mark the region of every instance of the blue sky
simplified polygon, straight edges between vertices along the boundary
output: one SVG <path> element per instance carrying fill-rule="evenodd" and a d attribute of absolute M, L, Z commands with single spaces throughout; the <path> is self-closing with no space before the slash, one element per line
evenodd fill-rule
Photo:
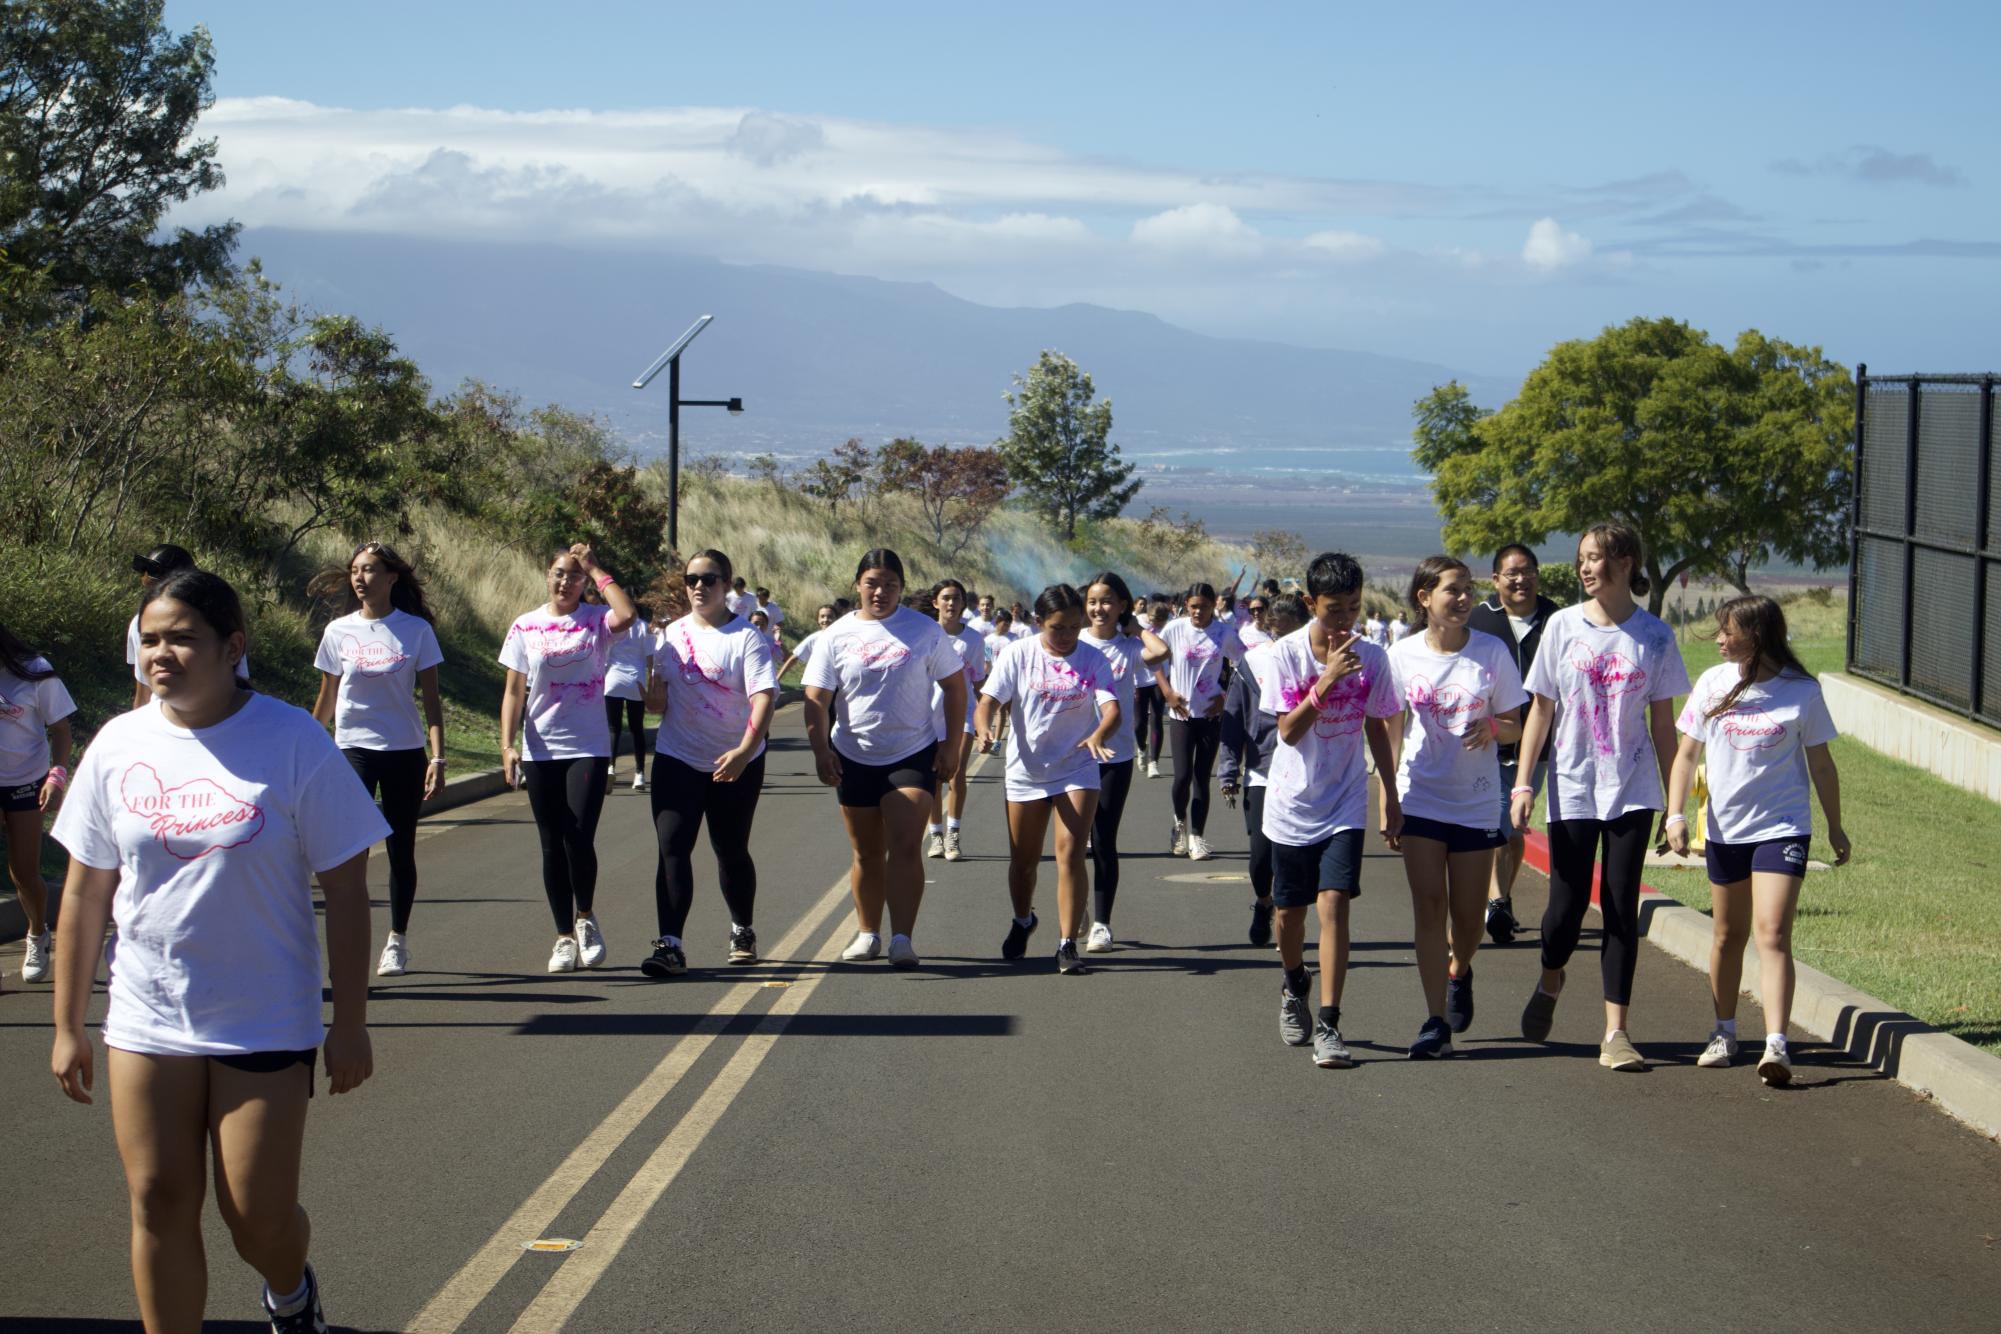
<path fill-rule="evenodd" d="M 1884 369 L 2001 369 L 2001 193 L 1991 127 L 2001 5 L 1879 6 L 1335 5 L 701 5 L 462 3 L 297 5 L 215 0 L 166 6 L 170 27 L 206 23 L 216 40 L 218 104 L 208 121 L 232 184 L 187 216 L 233 215 L 249 224 L 539 239 L 570 246 L 676 248 L 733 259 L 925 281 L 993 305 L 1088 301 L 1149 311 L 1204 332 L 1388 352 L 1499 374 L 1526 371 L 1552 343 L 1634 315 L 1675 314 L 1726 338 L 1748 326 Z"/>

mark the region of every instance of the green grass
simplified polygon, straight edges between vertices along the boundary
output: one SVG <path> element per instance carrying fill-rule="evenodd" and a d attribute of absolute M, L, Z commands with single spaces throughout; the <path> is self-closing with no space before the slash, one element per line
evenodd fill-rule
<path fill-rule="evenodd" d="M 2001 870 L 2001 823 L 1994 803 L 1844 737 L 1829 747 L 1839 769 L 1844 824 L 1854 850 L 1851 864 L 1838 870 L 1808 872 L 1795 929 L 1795 957 L 1987 1051 L 2001 1056 L 2001 897 L 1993 889 Z M 1787 608 L 1797 654 L 1816 673 L 1842 670 L 1844 605 L 1838 598 L 1829 608 L 1799 602 Z M 1706 876 L 1699 871 L 1649 871 L 1656 887 L 1706 914 L 1712 901 Z M 1712 643 L 1695 637 L 1692 626 L 1682 648 L 1691 680 L 1719 661 Z M 1812 857 L 1831 865 L 1833 857 L 1817 802 Z M 1941 849 L 1941 831 L 1951 831 L 1950 852 Z"/>

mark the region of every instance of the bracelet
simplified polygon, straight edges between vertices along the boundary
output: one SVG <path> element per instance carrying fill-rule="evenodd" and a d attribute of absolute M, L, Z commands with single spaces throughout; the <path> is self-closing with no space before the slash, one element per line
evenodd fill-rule
<path fill-rule="evenodd" d="M 1490 735 L 1496 739 L 1498 738 L 1498 720 L 1491 716 L 1487 720 L 1490 731 Z"/>
<path fill-rule="evenodd" d="M 59 765 L 53 765 L 49 770 L 45 778 L 45 783 L 53 783 L 60 790 L 66 790 L 70 775 L 67 769 Z"/>
<path fill-rule="evenodd" d="M 1318 711 L 1324 707 L 1320 696 L 1317 681 L 1314 687 L 1310 688 L 1307 697 L 1308 702 Z"/>
<path fill-rule="evenodd" d="M 1672 825 L 1678 822 L 1685 825 L 1687 822 L 1685 815 L 1678 813 L 1668 815 L 1665 819 L 1664 826 Z"/>
<path fill-rule="evenodd" d="M 607 573 L 600 573 L 595 580 L 595 587 L 601 592 L 606 588 L 616 582 L 615 578 L 611 575 Z"/>
<path fill-rule="evenodd" d="M 443 756 L 432 758 L 429 762 L 430 767 L 445 767 L 447 762 Z"/>
<path fill-rule="evenodd" d="M 1533 796 L 1536 790 L 1531 786 L 1516 786 L 1510 790 L 1510 796 L 1526 793 Z"/>

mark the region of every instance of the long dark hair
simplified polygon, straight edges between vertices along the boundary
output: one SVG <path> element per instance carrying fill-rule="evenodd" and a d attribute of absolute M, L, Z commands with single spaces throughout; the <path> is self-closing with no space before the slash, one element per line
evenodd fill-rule
<path fill-rule="evenodd" d="M 1579 543 L 1586 537 L 1593 539 L 1607 559 L 1625 559 L 1630 561 L 1629 590 L 1634 597 L 1644 597 L 1650 592 L 1651 583 L 1643 570 L 1644 550 L 1639 534 L 1631 526 L 1616 522 L 1601 522 L 1590 527 L 1580 536 Z"/>
<path fill-rule="evenodd" d="M 146 607 L 156 600 L 174 600 L 191 608 L 225 641 L 231 634 L 246 633 L 246 622 L 240 599 L 231 585 L 218 574 L 193 568 L 183 568 L 159 580 L 142 595 L 141 615 Z"/>
<path fill-rule="evenodd" d="M 1091 577 L 1083 587 L 1087 594 L 1090 588 L 1101 585 L 1110 589 L 1114 596 L 1125 604 L 1126 612 L 1130 614 L 1135 600 L 1126 581 L 1116 572 L 1106 570 Z"/>
<path fill-rule="evenodd" d="M 1413 630 L 1423 630 L 1428 622 L 1428 611 L 1421 600 L 1435 590 L 1446 574 L 1457 571 L 1472 573 L 1466 563 L 1450 555 L 1439 554 L 1425 558 L 1414 570 L 1407 594 L 1407 602 L 1414 613 Z"/>
<path fill-rule="evenodd" d="M 1205 581 L 1196 581 L 1189 586 L 1182 596 L 1184 603 L 1198 597 L 1207 598 L 1213 602 L 1217 601 L 1217 594 L 1213 585 Z"/>
<path fill-rule="evenodd" d="M 1752 652 L 1740 669 L 1739 678 L 1718 702 L 1706 710 L 1705 717 L 1713 719 L 1729 712 L 1746 689 L 1753 684 L 1761 667 L 1768 662 L 1777 666 L 1779 676 L 1792 675 L 1811 679 L 1811 674 L 1791 648 L 1783 610 L 1775 600 L 1760 594 L 1749 594 L 1727 600 L 1718 607 L 1716 614 L 1719 627 L 1728 626 L 1751 641 Z"/>
<path fill-rule="evenodd" d="M 735 582 L 732 562 L 726 554 L 716 549 L 709 548 L 695 551 L 682 565 L 684 575 L 688 564 L 697 559 L 705 559 L 717 566 L 723 580 L 723 587 L 733 590 Z"/>
<path fill-rule="evenodd" d="M 353 564 L 363 554 L 373 555 L 397 578 L 390 591 L 391 607 L 433 623 L 436 619 L 425 596 L 423 581 L 410 563 L 392 548 L 380 542 L 370 541 L 357 545 L 344 568 L 323 570 L 307 584 L 308 596 L 316 598 L 339 598 L 343 614 L 355 612 L 361 604 L 353 589 L 351 575 Z"/>
<path fill-rule="evenodd" d="M 1084 607 L 1084 598 L 1077 588 L 1066 583 L 1057 583 L 1045 587 L 1036 598 L 1034 605 L 1035 616 L 1040 620 L 1065 611 L 1074 610 L 1082 611 Z"/>
<path fill-rule="evenodd" d="M 40 655 L 31 647 L 8 630 L 4 625 L 0 625 L 0 667 L 22 681 L 33 682 L 51 678 L 57 675 L 52 667 L 31 671 L 29 664 Z"/>
<path fill-rule="evenodd" d="M 897 553 L 889 548 L 874 548 L 864 553 L 858 563 L 855 573 L 855 583 L 866 573 L 873 570 L 884 570 L 894 574 L 901 585 L 908 583 L 903 564 Z"/>

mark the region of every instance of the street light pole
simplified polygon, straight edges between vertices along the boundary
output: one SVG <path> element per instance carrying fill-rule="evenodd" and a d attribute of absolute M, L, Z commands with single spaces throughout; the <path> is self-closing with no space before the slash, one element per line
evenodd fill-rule
<path fill-rule="evenodd" d="M 680 395 L 680 357 L 687 347 L 713 320 L 714 316 L 705 314 L 651 364 L 631 385 L 636 390 L 644 389 L 664 366 L 669 372 L 669 493 L 668 546 L 678 556 L 680 552 L 678 533 L 679 469 L 679 414 L 681 406 L 707 406 L 724 408 L 733 416 L 744 412 L 741 397 L 718 400 L 683 400 Z"/>

